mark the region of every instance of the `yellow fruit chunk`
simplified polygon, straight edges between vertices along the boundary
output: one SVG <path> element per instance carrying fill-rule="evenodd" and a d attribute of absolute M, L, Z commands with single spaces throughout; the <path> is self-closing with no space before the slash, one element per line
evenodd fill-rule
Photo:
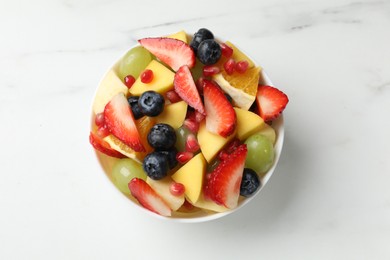
<path fill-rule="evenodd" d="M 198 202 L 193 203 L 193 205 L 199 208 L 200 208 L 213 211 L 216 212 L 224 212 L 229 210 L 230 209 L 221 205 L 216 204 L 214 201 L 210 200 L 204 198 L 203 194 L 202 193 L 197 201 Z"/>
<path fill-rule="evenodd" d="M 148 69 L 153 71 L 153 80 L 149 83 L 146 84 L 141 81 L 141 77 L 139 76 L 129 91 L 131 95 L 140 96 L 144 92 L 150 90 L 156 91 L 162 95 L 173 88 L 174 73 L 166 67 L 157 61 L 153 59 L 144 70 Z"/>
<path fill-rule="evenodd" d="M 227 74 L 225 70 L 223 70 L 219 73 L 213 76 L 213 78 L 224 91 L 232 97 L 235 106 L 246 110 L 250 110 L 249 109 L 255 100 L 257 92 L 260 75 L 260 67 L 254 67 L 249 69 L 244 73 L 239 73 L 235 72 L 231 75 Z"/>
<path fill-rule="evenodd" d="M 156 122 L 159 123 L 163 123 L 171 125 L 174 129 L 176 129 L 183 125 L 183 123 L 185 119 L 186 114 L 188 105 L 185 101 L 179 101 L 179 102 L 166 105 L 162 113 L 156 117 Z"/>
<path fill-rule="evenodd" d="M 131 148 L 125 144 L 123 142 L 113 135 L 107 135 L 103 140 L 107 142 L 110 146 L 113 149 L 128 157 L 133 159 L 141 163 L 146 155 L 146 153 L 136 152 Z"/>
<path fill-rule="evenodd" d="M 235 133 L 234 133 L 226 138 L 223 137 L 219 135 L 211 133 L 206 128 L 204 120 L 199 126 L 199 130 L 197 135 L 197 139 L 200 146 L 201 151 L 207 162 L 211 162 L 220 150 L 231 140 L 232 140 L 235 135 Z"/>
<path fill-rule="evenodd" d="M 169 177 L 167 177 L 163 179 L 159 180 L 154 180 L 148 177 L 147 177 L 146 181 L 152 188 L 158 194 L 159 194 L 172 210 L 175 211 L 180 208 L 183 204 L 185 200 L 184 195 L 178 196 L 172 195 L 170 191 L 170 186 L 175 182 Z"/>
<path fill-rule="evenodd" d="M 93 110 L 95 114 L 99 113 L 104 111 L 104 108 L 108 102 L 112 99 L 112 97 L 119 93 L 123 93 L 126 94 L 128 90 L 128 89 L 124 84 L 121 79 L 117 76 L 113 69 L 111 70 L 106 73 L 97 90 L 95 98 L 93 104 Z"/>
<path fill-rule="evenodd" d="M 169 38 L 177 39 L 182 41 L 186 43 L 188 43 L 186 32 L 183 30 L 181 31 L 180 31 L 174 34 L 167 36 Z"/>
<path fill-rule="evenodd" d="M 261 134 L 269 138 L 273 144 L 275 144 L 276 138 L 276 133 L 274 129 L 270 126 L 268 124 L 264 123 L 262 128 L 257 133 Z"/>
<path fill-rule="evenodd" d="M 250 111 L 241 109 L 236 107 L 234 107 L 235 113 L 236 111 L 237 123 L 237 137 L 242 141 L 246 140 L 249 136 L 257 132 L 261 129 L 262 129 L 265 124 L 263 119 L 258 115 Z"/>
<path fill-rule="evenodd" d="M 178 183 L 182 183 L 185 187 L 185 195 L 190 202 L 194 203 L 198 200 L 202 190 L 204 174 L 205 174 L 206 164 L 205 158 L 203 157 L 202 153 L 199 153 L 190 160 L 171 176 L 174 181 Z"/>
<path fill-rule="evenodd" d="M 227 41 L 224 43 L 229 46 L 233 49 L 233 54 L 231 58 L 232 58 L 237 62 L 247 60 L 249 65 L 248 68 L 252 68 L 254 65 L 253 61 L 242 52 L 234 45 L 231 42 Z"/>

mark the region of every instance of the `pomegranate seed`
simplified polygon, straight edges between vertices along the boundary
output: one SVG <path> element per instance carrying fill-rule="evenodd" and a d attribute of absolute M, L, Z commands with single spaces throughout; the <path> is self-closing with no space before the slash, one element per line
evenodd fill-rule
<path fill-rule="evenodd" d="M 195 111 L 195 118 L 196 122 L 200 123 L 205 117 L 205 115 L 197 111 Z"/>
<path fill-rule="evenodd" d="M 186 200 L 185 200 L 183 205 L 187 210 L 191 210 L 195 208 L 194 207 L 191 203 Z"/>
<path fill-rule="evenodd" d="M 184 164 L 189 161 L 193 157 L 193 153 L 189 152 L 178 152 L 176 156 L 176 159 L 179 163 Z"/>
<path fill-rule="evenodd" d="M 230 58 L 232 59 L 230 59 L 224 63 L 224 68 L 228 75 L 229 73 L 229 75 L 233 74 L 235 67 L 235 63 L 234 59 Z"/>
<path fill-rule="evenodd" d="M 187 127 L 192 133 L 197 133 L 199 129 L 199 123 L 195 121 L 197 120 L 191 119 L 186 119 L 183 123 L 183 125 Z"/>
<path fill-rule="evenodd" d="M 172 103 L 174 103 L 178 102 L 182 100 L 178 94 L 173 90 L 171 90 L 167 92 L 166 95 L 167 99 Z"/>
<path fill-rule="evenodd" d="M 230 58 L 231 57 L 233 53 L 233 49 L 231 47 L 224 43 L 222 43 L 220 44 L 221 48 L 221 51 L 223 56 L 227 58 Z"/>
<path fill-rule="evenodd" d="M 236 71 L 240 73 L 245 73 L 249 65 L 248 61 L 244 60 L 245 61 L 240 61 L 236 63 L 235 68 Z"/>
<path fill-rule="evenodd" d="M 143 72 L 141 75 L 141 82 L 146 83 L 144 84 L 150 83 L 153 79 L 153 71 L 149 69 L 148 69 L 144 71 Z"/>
<path fill-rule="evenodd" d="M 104 113 L 103 112 L 101 113 L 96 114 L 95 121 L 96 126 L 98 126 L 99 127 L 104 125 L 105 121 L 104 117 Z"/>
<path fill-rule="evenodd" d="M 103 138 L 109 135 L 110 133 L 109 129 L 105 126 L 107 125 L 102 125 L 104 126 L 100 126 L 97 130 L 97 135 L 101 138 Z"/>
<path fill-rule="evenodd" d="M 220 71 L 220 69 L 218 67 L 210 65 L 206 66 L 204 66 L 203 69 L 203 75 L 206 77 L 212 76 L 219 73 Z"/>
<path fill-rule="evenodd" d="M 205 78 L 201 77 L 196 81 L 196 86 L 198 91 L 200 95 L 203 95 L 203 93 L 204 79 Z"/>
<path fill-rule="evenodd" d="M 181 183 L 175 183 L 175 182 L 170 185 L 170 193 L 175 196 L 182 196 L 180 195 L 184 194 L 185 190 L 185 186 Z"/>
<path fill-rule="evenodd" d="M 126 86 L 130 89 L 135 82 L 136 80 L 132 75 L 128 75 L 124 78 L 124 82 Z"/>
<path fill-rule="evenodd" d="M 200 148 L 199 144 L 197 140 L 193 134 L 189 134 L 186 141 L 185 146 L 186 151 L 194 153 L 198 151 Z"/>

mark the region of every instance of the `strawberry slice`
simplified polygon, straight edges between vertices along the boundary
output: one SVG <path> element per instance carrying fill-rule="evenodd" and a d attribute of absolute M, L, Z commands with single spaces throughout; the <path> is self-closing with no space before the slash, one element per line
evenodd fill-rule
<path fill-rule="evenodd" d="M 256 100 L 260 115 L 265 121 L 270 121 L 275 119 L 282 113 L 286 106 L 289 101 L 288 97 L 286 94 L 274 87 L 268 86 L 259 86 L 257 93 Z"/>
<path fill-rule="evenodd" d="M 180 40 L 169 38 L 160 37 L 158 38 L 144 38 L 139 40 L 139 43 L 163 62 L 170 66 L 176 72 L 181 66 L 186 65 L 190 68 L 194 67 L 195 63 L 195 55 L 193 51 L 189 45 L 184 42 Z"/>
<path fill-rule="evenodd" d="M 112 98 L 110 102 L 106 105 L 104 111 L 104 115 L 105 123 L 111 133 L 123 142 L 132 148 L 135 152 L 143 152 L 146 150 L 142 144 L 140 135 L 136 126 L 134 117 L 132 111 L 128 102 L 123 93 L 119 93 Z"/>
<path fill-rule="evenodd" d="M 205 108 L 206 112 L 206 126 L 207 130 L 213 133 L 226 137 L 230 135 L 234 132 L 236 124 L 236 115 L 233 107 L 224 94 L 224 92 L 216 85 L 212 82 L 208 80 L 204 80 L 204 88 L 203 88 Z"/>
<path fill-rule="evenodd" d="M 229 209 L 233 209 L 237 207 L 239 195 L 240 195 L 240 187 L 244 169 L 245 165 L 245 161 L 247 153 L 247 149 L 246 144 L 242 144 L 237 147 L 232 153 L 227 156 L 225 160 L 221 161 L 219 165 L 211 172 L 209 177 L 206 182 L 204 189 L 205 195 L 219 205 L 223 205 Z"/>
<path fill-rule="evenodd" d="M 176 73 L 174 77 L 174 88 L 176 92 L 187 104 L 203 114 L 205 114 L 205 112 L 203 104 L 196 86 L 189 68 L 189 67 L 185 65 L 181 67 Z"/>
<path fill-rule="evenodd" d="M 167 204 L 144 180 L 138 178 L 134 178 L 129 182 L 128 186 L 131 193 L 138 201 L 142 206 L 151 211 L 164 216 L 171 216 L 171 210 Z"/>
<path fill-rule="evenodd" d="M 110 146 L 107 142 L 102 139 L 97 135 L 92 132 L 90 132 L 89 140 L 92 146 L 97 150 L 109 156 L 119 158 L 124 158 L 127 157 L 123 155 L 110 147 Z"/>

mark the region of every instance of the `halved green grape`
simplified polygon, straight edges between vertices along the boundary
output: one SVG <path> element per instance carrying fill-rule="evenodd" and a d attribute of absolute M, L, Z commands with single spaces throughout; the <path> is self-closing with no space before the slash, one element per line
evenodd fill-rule
<path fill-rule="evenodd" d="M 245 168 L 251 168 L 259 174 L 264 173 L 270 169 L 273 163 L 275 155 L 274 150 L 273 144 L 267 137 L 261 134 L 254 134 L 248 138 L 245 142 L 247 146 L 248 151 L 245 164 Z"/>
<path fill-rule="evenodd" d="M 140 178 L 144 180 L 146 180 L 147 175 L 146 174 L 143 169 L 141 164 L 132 159 L 128 158 L 124 158 L 126 159 L 117 160 L 119 161 L 113 166 L 112 175 L 112 180 L 113 182 L 120 191 L 128 195 L 130 195 L 130 191 L 128 187 L 128 183 L 134 178 Z"/>
<path fill-rule="evenodd" d="M 119 76 L 123 81 L 126 76 L 131 75 L 136 79 L 138 78 L 141 73 L 151 61 L 152 60 L 152 56 L 150 52 L 141 46 L 137 46 L 128 51 L 125 56 L 121 59 L 119 66 L 119 70 L 118 72 Z"/>
<path fill-rule="evenodd" d="M 176 134 L 176 141 L 175 146 L 179 152 L 185 151 L 186 139 L 187 141 L 188 135 L 192 133 L 187 127 L 183 126 L 182 126 L 175 130 Z"/>

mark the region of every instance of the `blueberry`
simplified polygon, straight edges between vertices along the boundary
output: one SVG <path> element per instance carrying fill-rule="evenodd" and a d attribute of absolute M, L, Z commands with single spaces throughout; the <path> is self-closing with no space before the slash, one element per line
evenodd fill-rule
<path fill-rule="evenodd" d="M 203 41 L 209 39 L 214 39 L 212 32 L 207 29 L 203 28 L 201 28 L 195 33 L 193 38 L 190 44 L 196 55 L 198 48 L 199 44 Z"/>
<path fill-rule="evenodd" d="M 138 104 L 139 97 L 137 96 L 132 96 L 128 98 L 128 102 L 131 107 L 131 109 L 135 119 L 138 119 L 145 115 L 142 113 Z"/>
<path fill-rule="evenodd" d="M 145 91 L 140 97 L 138 101 L 138 104 L 142 113 L 147 116 L 154 117 L 160 114 L 164 109 L 164 102 L 165 104 L 164 98 L 162 95 L 154 91 Z"/>
<path fill-rule="evenodd" d="M 147 139 L 149 144 L 154 148 L 162 150 L 166 150 L 174 146 L 176 142 L 176 135 L 175 131 L 170 125 L 161 123 L 153 126 L 148 134 Z"/>
<path fill-rule="evenodd" d="M 210 65 L 214 64 L 218 62 L 221 56 L 221 48 L 219 44 L 219 43 L 212 39 L 208 39 L 201 42 L 198 47 L 197 56 L 200 61 L 204 64 L 206 65 Z"/>
<path fill-rule="evenodd" d="M 167 176 L 168 171 L 169 167 L 167 159 L 167 156 L 161 153 L 157 152 L 154 152 L 150 153 L 144 158 L 143 163 L 143 168 L 147 175 L 149 177 L 154 180 L 159 180 Z"/>
<path fill-rule="evenodd" d="M 171 148 L 167 150 L 159 150 L 157 151 L 163 154 L 167 157 L 168 165 L 169 165 L 169 169 L 172 169 L 176 167 L 178 163 L 178 161 L 176 159 L 177 152 L 178 152 L 176 148 L 174 147 Z"/>
<path fill-rule="evenodd" d="M 253 170 L 248 168 L 245 168 L 244 170 L 240 188 L 240 195 L 245 197 L 249 197 L 251 195 L 259 188 L 261 184 L 258 177 L 257 173 Z"/>
<path fill-rule="evenodd" d="M 229 103 L 233 104 L 233 100 L 231 96 L 229 94 L 225 93 L 225 96 L 229 102 Z"/>

